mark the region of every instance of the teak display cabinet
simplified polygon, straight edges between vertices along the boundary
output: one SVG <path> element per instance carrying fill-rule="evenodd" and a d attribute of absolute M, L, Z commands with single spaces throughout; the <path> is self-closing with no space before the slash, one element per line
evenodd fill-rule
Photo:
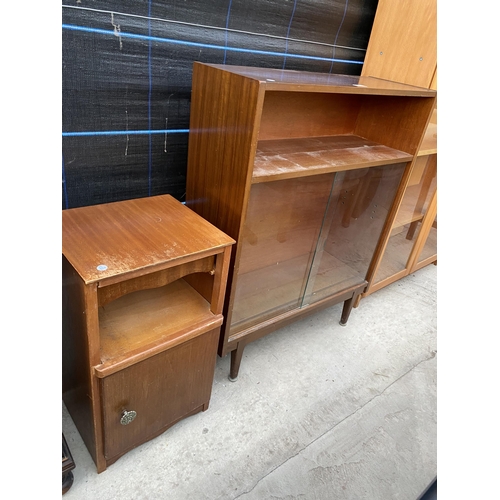
<path fill-rule="evenodd" d="M 224 314 L 225 318 L 218 351 L 221 357 L 231 352 L 230 380 L 237 377 L 244 347 L 250 342 L 306 314 L 335 303 L 344 302 L 340 324 L 345 324 L 355 302 L 366 288 L 381 241 L 389 232 L 402 195 L 401 186 L 408 178 L 435 101 L 434 91 L 373 78 L 283 70 L 195 63 L 193 69 L 186 204 L 238 242 L 231 258 Z"/>
<path fill-rule="evenodd" d="M 235 241 L 169 195 L 164 195 L 66 210 L 62 211 L 63 347 L 63 400 L 100 473 L 129 450 L 160 434 L 182 418 L 207 409 L 211 394 L 231 247 Z"/>

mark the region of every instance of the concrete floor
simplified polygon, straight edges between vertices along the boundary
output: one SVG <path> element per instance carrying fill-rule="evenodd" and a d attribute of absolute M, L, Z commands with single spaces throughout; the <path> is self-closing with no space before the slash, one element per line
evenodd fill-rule
<path fill-rule="evenodd" d="M 128 453 L 102 473 L 97 475 L 93 462 L 64 406 L 62 414 L 62 428 L 76 464 L 73 486 L 64 496 L 65 500 L 137 500 L 141 499 L 218 500 L 308 499 L 329 500 L 417 500 L 437 476 L 437 401 L 437 315 L 436 306 L 437 266 L 430 265 L 362 300 L 344 328 L 339 325 L 341 305 L 334 306 L 279 330 L 247 346 L 237 382 L 228 382 L 229 358 L 218 358 L 209 411 L 185 419 L 160 436 Z"/>

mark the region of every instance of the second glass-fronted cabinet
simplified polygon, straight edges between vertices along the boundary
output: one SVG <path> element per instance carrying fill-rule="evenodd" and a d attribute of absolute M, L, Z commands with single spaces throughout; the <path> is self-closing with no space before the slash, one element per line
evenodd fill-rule
<path fill-rule="evenodd" d="M 370 281 L 366 291 L 362 296 L 368 295 L 422 267 L 437 262 L 437 135 L 436 112 L 434 112 L 419 150 L 391 231 L 387 239 L 373 277 Z"/>

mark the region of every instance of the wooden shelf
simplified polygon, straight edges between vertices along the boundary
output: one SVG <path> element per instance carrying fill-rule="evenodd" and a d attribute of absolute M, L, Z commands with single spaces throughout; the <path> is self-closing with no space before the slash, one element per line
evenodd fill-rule
<path fill-rule="evenodd" d="M 119 298 L 99 309 L 101 358 L 102 364 L 97 368 L 100 374 L 108 374 L 122 368 L 123 363 L 137 362 L 135 354 L 147 358 L 153 349 L 160 351 L 186 341 L 216 326 L 222 322 L 222 318 L 210 312 L 210 304 L 188 284 L 182 278 L 174 282 L 162 287 L 134 292 Z M 194 325 L 204 325 L 197 329 Z"/>
<path fill-rule="evenodd" d="M 406 225 L 416 221 L 421 220 L 424 216 L 424 212 L 415 210 L 416 204 L 416 199 L 412 197 L 406 196 L 403 200 L 396 217 L 395 221 L 393 225 L 393 231 Z"/>
<path fill-rule="evenodd" d="M 256 183 L 293 178 L 381 165 L 386 165 L 411 161 L 412 156 L 404 152 L 368 140 L 358 136 L 349 134 L 347 135 L 270 140 L 262 140 L 258 142 L 253 171 L 252 183 Z"/>
<path fill-rule="evenodd" d="M 407 187 L 401 204 L 395 219 L 392 230 L 392 235 L 404 226 L 423 219 L 427 209 L 428 204 L 430 200 L 430 196 L 435 189 L 435 167 L 433 170 L 433 164 L 428 165 L 429 160 L 423 156 L 418 158 L 412 177 Z M 414 182 L 411 180 L 415 177 Z"/>
<path fill-rule="evenodd" d="M 437 153 L 437 123 L 430 122 L 427 128 L 423 139 L 417 154 L 417 156 L 424 156 Z"/>

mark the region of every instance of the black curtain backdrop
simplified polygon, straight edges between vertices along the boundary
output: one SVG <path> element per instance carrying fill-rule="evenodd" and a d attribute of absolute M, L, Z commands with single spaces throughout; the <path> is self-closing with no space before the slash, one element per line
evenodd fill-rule
<path fill-rule="evenodd" d="M 184 202 L 187 159 L 192 68 L 194 61 L 221 64 L 254 66 L 360 75 L 378 0 L 213 0 L 139 1 L 63 0 L 62 15 L 62 209 L 168 193 Z"/>

